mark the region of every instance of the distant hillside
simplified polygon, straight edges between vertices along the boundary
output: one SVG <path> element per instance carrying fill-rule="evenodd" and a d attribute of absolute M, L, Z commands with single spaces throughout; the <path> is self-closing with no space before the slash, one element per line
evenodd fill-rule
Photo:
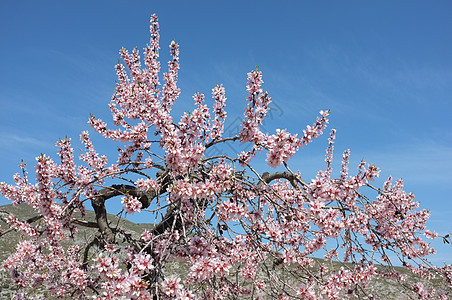
<path fill-rule="evenodd" d="M 7 212 L 11 213 L 17 217 L 22 221 L 37 215 L 37 213 L 28 205 L 23 204 L 15 206 L 11 205 L 0 206 L 0 229 L 4 230 L 8 228 L 8 226 L 2 219 L 7 216 Z M 119 219 L 117 216 L 108 214 L 108 219 L 112 226 L 120 222 L 120 227 L 128 231 L 137 233 L 137 235 L 141 234 L 146 229 L 152 229 L 153 225 L 152 224 L 142 223 L 137 224 L 124 219 Z M 2 261 L 13 251 L 15 246 L 19 240 L 20 236 L 17 232 L 10 232 L 2 238 L 0 238 L 0 261 Z M 98 229 L 81 226 L 78 226 L 79 230 L 75 237 L 75 244 L 82 245 L 92 240 L 90 238 Z M 86 215 L 82 220 L 93 222 L 95 222 L 95 215 L 93 211 L 86 210 Z"/>
<path fill-rule="evenodd" d="M 398 282 L 391 279 L 380 278 L 371 282 L 370 289 L 373 295 L 378 299 L 417 299 L 416 294 L 407 292 Z M 4 230 L 8 228 L 7 224 L 1 220 L 7 216 L 7 212 L 12 213 L 22 221 L 27 219 L 36 215 L 36 213 L 29 205 L 19 205 L 17 206 L 8 205 L 0 207 L 0 229 Z M 137 237 L 146 229 L 152 229 L 153 225 L 144 223 L 137 224 L 124 219 L 120 219 L 114 215 L 109 215 L 108 220 L 115 225 L 120 221 L 120 227 Z M 20 239 L 20 235 L 16 232 L 11 232 L 0 238 L 0 263 L 10 255 L 14 250 L 15 246 Z M 90 228 L 79 226 L 79 231 L 75 237 L 75 243 L 82 247 L 91 241 L 93 236 L 97 230 L 94 228 Z M 9 279 L 4 272 L 0 272 L 0 299 L 10 299 L 12 294 Z M 188 270 L 187 263 L 180 261 L 174 261 L 166 267 L 167 274 L 178 274 L 183 277 L 187 274 Z M 413 283 L 421 281 L 426 282 L 405 269 L 397 266 L 396 270 L 409 276 L 405 284 L 410 287 Z M 84 220 L 94 222 L 95 216 L 93 211 L 87 211 Z M 438 280 L 431 281 L 438 289 L 446 289 L 445 283 Z M 377 266 L 377 269 L 382 270 L 387 267 Z M 357 299 L 355 296 L 350 299 Z M 315 260 L 322 261 L 320 258 Z"/>
<path fill-rule="evenodd" d="M 17 206 L 9 205 L 0 206 L 0 229 L 3 231 L 10 227 L 3 221 L 8 215 L 10 213 L 17 217 L 19 220 L 24 221 L 38 214 L 27 204 L 22 204 Z M 108 219 L 114 227 L 119 222 L 121 228 L 137 237 L 146 229 L 150 230 L 154 226 L 151 224 L 141 223 L 137 224 L 116 216 L 109 214 Z M 19 233 L 15 232 L 10 232 L 0 238 L 0 265 L 15 249 L 15 245 L 19 242 L 21 237 Z M 75 237 L 74 243 L 82 247 L 91 241 L 97 230 L 96 228 L 90 228 L 82 226 L 78 226 L 79 230 Z M 7 274 L 4 272 L 0 272 L 0 299 L 11 299 L 10 281 Z M 83 220 L 91 222 L 95 222 L 95 215 L 93 211 L 87 211 Z"/>

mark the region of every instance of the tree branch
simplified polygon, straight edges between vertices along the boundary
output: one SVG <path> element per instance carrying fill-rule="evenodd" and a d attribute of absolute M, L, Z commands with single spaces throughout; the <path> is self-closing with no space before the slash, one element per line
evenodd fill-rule
<path fill-rule="evenodd" d="M 276 172 L 271 174 L 268 172 L 264 172 L 261 177 L 262 177 L 262 180 L 267 184 L 274 180 L 283 178 L 284 179 L 288 180 L 294 188 L 298 188 L 297 180 L 298 181 L 299 181 L 296 175 L 294 174 L 292 174 L 286 171 L 282 172 Z"/>
<path fill-rule="evenodd" d="M 103 235 L 107 243 L 114 242 L 114 234 L 111 228 L 109 227 L 107 219 L 107 212 L 105 206 L 105 201 L 114 197 L 128 194 L 137 198 L 141 203 L 143 209 L 149 207 L 152 199 L 165 192 L 170 181 L 167 175 L 168 171 L 157 171 L 157 177 L 160 182 L 161 186 L 159 190 L 143 191 L 134 186 L 122 184 L 123 185 L 115 185 L 99 190 L 97 194 L 91 201 L 92 206 L 95 212 L 96 218 L 96 222 L 100 231 Z"/>

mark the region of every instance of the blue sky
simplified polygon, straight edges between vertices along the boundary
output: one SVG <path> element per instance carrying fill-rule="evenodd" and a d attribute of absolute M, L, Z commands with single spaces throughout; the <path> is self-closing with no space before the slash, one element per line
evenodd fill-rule
<path fill-rule="evenodd" d="M 24 159 L 31 172 L 35 157 L 44 152 L 54 157 L 58 138 L 71 137 L 77 147 L 80 132 L 89 129 L 86 123 L 90 113 L 111 122 L 107 106 L 113 92 L 118 51 L 121 47 L 142 49 L 149 40 L 149 17 L 156 12 L 160 18 L 162 67 L 167 65 L 169 44 L 174 38 L 181 46 L 181 67 L 179 82 L 182 92 L 175 114 L 192 109 L 191 95 L 198 91 L 210 97 L 211 89 L 222 82 L 226 89 L 229 128 L 236 129 L 236 117 L 242 117 L 246 94 L 246 73 L 258 66 L 263 71 L 264 89 L 268 90 L 273 101 L 273 111 L 264 127 L 273 133 L 276 128 L 286 128 L 292 132 L 299 132 L 313 122 L 321 109 L 331 109 L 330 128 L 337 128 L 335 152 L 336 166 L 344 149 L 351 148 L 351 170 L 363 159 L 382 168 L 381 177 L 403 178 L 408 192 L 413 192 L 423 208 L 431 209 L 430 227 L 444 235 L 452 229 L 452 1 L 162 1 L 44 1 L 0 0 L 0 174 L 0 181 L 12 182 L 11 175 L 18 171 L 17 165 Z M 299 169 L 307 180 L 324 167 L 323 159 L 328 135 L 322 136 L 290 161 L 293 169 Z M 439 253 L 431 261 L 452 263 L 452 247 L 435 241 Z M 94 141 L 102 151 L 102 139 L 95 137 Z M 6 199 L 0 199 L 0 204 L 7 204 Z"/>

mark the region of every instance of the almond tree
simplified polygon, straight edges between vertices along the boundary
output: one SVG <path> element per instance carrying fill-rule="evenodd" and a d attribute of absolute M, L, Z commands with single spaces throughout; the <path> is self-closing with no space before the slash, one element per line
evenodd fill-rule
<path fill-rule="evenodd" d="M 26 203 L 34 208 L 37 216 L 23 221 L 12 215 L 6 219 L 11 229 L 0 232 L 2 239 L 12 230 L 20 232 L 23 237 L 12 254 L 1 265 L 10 275 L 17 288 L 17 297 L 32 297 L 36 290 L 55 297 L 158 299 L 338 299 L 346 297 L 373 298 L 369 283 L 376 278 L 391 278 L 412 295 L 421 298 L 450 296 L 452 269 L 450 265 L 440 268 L 432 266 L 424 257 L 435 252 L 422 237 L 434 238 L 438 235 L 425 229 L 429 214 L 428 210 L 419 210 L 413 194 L 404 192 L 402 180 L 387 179 L 381 188 L 370 184 L 379 174 L 379 168 L 362 161 L 353 175 L 349 173 L 350 150 L 343 152 L 340 178 L 332 178 L 332 164 L 335 129 L 331 130 L 325 161 L 327 166 L 308 182 L 289 166 L 289 159 L 323 132 L 327 128 L 329 111 L 321 111 L 315 122 L 298 135 L 282 130 L 271 133 L 262 132 L 262 125 L 272 99 L 262 88 L 262 72 L 257 69 L 248 73 L 246 86 L 248 93 L 246 108 L 239 132 L 232 136 L 224 136 L 226 96 L 222 84 L 211 89 L 214 102 L 211 112 L 205 102 L 205 94 L 194 94 L 194 110 L 175 121 L 170 112 L 180 93 L 177 83 L 179 66 L 179 45 L 173 41 L 170 45 L 171 59 L 160 83 L 158 16 L 152 15 L 150 24 L 151 39 L 144 50 L 144 67 L 137 49 L 130 52 L 123 48 L 119 51 L 124 64 L 115 65 L 118 81 L 109 107 L 113 118 L 113 126 L 93 116 L 88 119 L 91 127 L 106 139 L 123 144 L 113 162 L 97 152 L 87 131 L 80 135 L 84 150 L 77 165 L 70 139 L 58 140 L 58 162 L 45 155 L 37 157 L 35 182 L 29 179 L 25 164 L 21 165 L 22 174 L 14 176 L 15 185 L 0 183 L 0 193 L 15 205 Z M 108 221 L 106 201 L 121 201 L 124 214 L 144 213 L 155 226 L 137 237 L 121 227 L 121 223 Z M 391 267 L 400 263 L 412 272 L 427 279 L 441 278 L 444 287 L 436 291 L 420 282 L 413 284 L 404 281 L 406 276 Z M 208 150 L 228 143 L 244 143 L 250 151 L 231 154 L 210 155 Z M 71 244 L 78 227 L 95 227 L 99 232 L 85 245 Z M 259 153 L 265 153 L 269 171 L 261 174 L 255 169 Z M 92 205 L 96 220 L 86 220 L 85 205 Z M 175 262 L 187 267 L 184 272 L 174 272 L 167 265 Z"/>

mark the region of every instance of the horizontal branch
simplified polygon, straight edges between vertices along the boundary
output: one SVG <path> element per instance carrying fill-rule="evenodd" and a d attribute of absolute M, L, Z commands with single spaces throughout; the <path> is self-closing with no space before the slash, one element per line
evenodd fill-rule
<path fill-rule="evenodd" d="M 213 140 L 207 144 L 205 146 L 206 149 L 214 145 L 219 143 L 223 143 L 229 141 L 236 141 L 240 138 L 237 136 L 233 137 L 231 137 L 219 140 Z"/>
<path fill-rule="evenodd" d="M 277 172 L 273 173 L 265 172 L 261 175 L 263 181 L 267 184 L 274 180 L 281 179 L 285 179 L 289 181 L 294 188 L 298 188 L 298 186 L 297 181 L 301 183 L 302 183 L 297 176 L 286 171 L 282 171 L 284 172 Z"/>
<path fill-rule="evenodd" d="M 75 219 L 71 221 L 71 222 L 77 225 L 92 228 L 99 228 L 98 224 L 95 222 L 86 221 L 84 220 Z"/>

